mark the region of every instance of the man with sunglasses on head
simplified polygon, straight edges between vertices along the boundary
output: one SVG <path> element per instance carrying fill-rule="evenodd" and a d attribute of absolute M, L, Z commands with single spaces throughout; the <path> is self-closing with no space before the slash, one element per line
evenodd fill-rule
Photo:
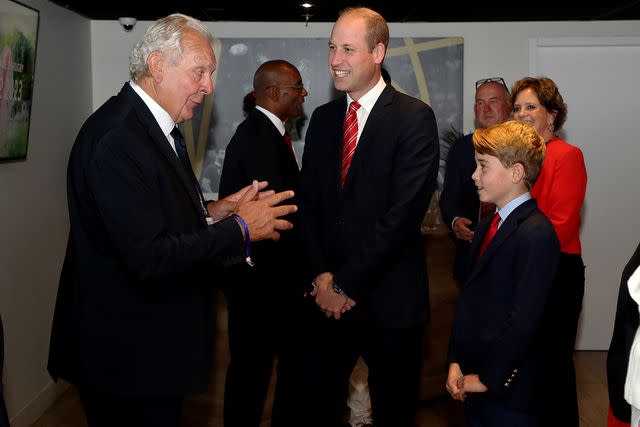
<path fill-rule="evenodd" d="M 476 167 L 471 132 L 454 142 L 451 146 L 447 158 L 444 182 L 440 200 L 440 206 L 443 219 L 456 237 L 456 253 L 454 263 L 454 277 L 461 286 L 464 282 L 468 273 L 467 260 L 475 227 L 480 217 L 492 210 L 491 206 L 481 205 L 477 193 L 475 185 L 471 177 Z M 476 88 L 474 108 L 476 128 L 485 128 L 508 120 L 512 112 L 512 104 L 508 88 L 503 78 L 499 77 L 492 77 L 479 80 L 475 83 Z"/>
<path fill-rule="evenodd" d="M 300 324 L 295 312 L 304 299 L 299 289 L 302 282 L 298 269 L 301 263 L 294 233 L 287 233 L 278 241 L 252 243 L 253 268 L 245 264 L 231 267 L 224 289 L 228 305 L 228 333 L 230 352 L 230 361 L 227 371 L 224 402 L 224 427 L 259 427 L 275 356 L 280 356 L 295 335 L 294 328 Z M 299 171 L 289 134 L 285 129 L 285 122 L 303 115 L 302 105 L 308 94 L 302 83 L 301 75 L 295 66 L 284 60 L 272 60 L 264 63 L 255 71 L 254 80 L 255 108 L 250 109 L 246 119 L 239 125 L 226 150 L 219 190 L 220 197 L 235 193 L 251 177 L 267 182 L 274 191 L 297 187 Z M 237 285 L 245 287 L 241 291 Z"/>

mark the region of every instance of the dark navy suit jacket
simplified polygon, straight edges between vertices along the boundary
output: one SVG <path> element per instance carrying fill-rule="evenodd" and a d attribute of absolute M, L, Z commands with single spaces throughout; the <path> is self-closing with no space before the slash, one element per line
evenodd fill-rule
<path fill-rule="evenodd" d="M 231 217 L 208 227 L 197 194 L 195 176 L 183 166 L 148 107 L 127 82 L 120 92 L 92 114 L 82 127 L 73 146 L 68 165 L 67 188 L 70 222 L 70 233 L 58 291 L 51 336 L 48 370 L 54 378 L 62 378 L 86 390 L 127 395 L 182 395 L 207 391 L 213 357 L 216 267 L 244 262 L 244 241 L 240 227 Z"/>
<path fill-rule="evenodd" d="M 254 179 L 268 181 L 269 188 L 277 192 L 297 189 L 299 174 L 298 166 L 295 159 L 278 130 L 266 115 L 255 108 L 239 126 L 226 149 L 218 196 L 223 197 L 239 190 Z M 234 295 L 240 293 L 239 304 L 249 298 L 248 291 L 252 292 L 251 298 L 262 299 L 261 304 L 267 303 L 264 299 L 277 300 L 284 295 L 291 296 L 295 294 L 302 298 L 304 285 L 300 278 L 301 255 L 296 233 L 298 228 L 294 226 L 294 230 L 287 232 L 283 232 L 279 241 L 264 241 L 252 243 L 251 248 L 252 256 L 255 266 L 249 269 L 246 265 L 239 265 L 228 270 L 230 281 L 224 292 L 233 300 Z M 295 224 L 295 214 L 286 218 Z M 295 205 L 295 198 L 286 202 Z M 239 281 L 245 286 L 237 286 Z"/>
<path fill-rule="evenodd" d="M 539 411 L 543 392 L 544 316 L 546 303 L 553 280 L 559 255 L 559 242 L 550 221 L 540 212 L 532 198 L 516 208 L 501 225 L 485 252 L 472 266 L 470 275 L 461 290 L 450 342 L 449 362 L 459 363 L 463 374 L 478 374 L 490 394 L 512 408 L 528 411 Z M 491 218 L 487 218 L 480 222 L 472 244 L 472 258 L 477 257 L 480 245 L 487 231 Z"/>
<path fill-rule="evenodd" d="M 452 144 L 447 157 L 443 188 L 440 198 L 440 206 L 442 218 L 450 230 L 453 218 L 462 217 L 469 218 L 472 222 L 469 226 L 472 230 L 476 228 L 480 204 L 475 185 L 471 177 L 476 167 L 475 160 L 475 151 L 472 140 L 472 134 L 468 134 Z M 454 261 L 454 275 L 459 282 L 463 282 L 469 272 L 468 267 L 468 259 L 470 255 L 471 246 L 470 242 L 461 240 L 456 238 L 456 253 Z"/>
<path fill-rule="evenodd" d="M 371 327 L 409 328 L 427 321 L 429 305 L 424 245 L 420 230 L 420 225 L 436 184 L 439 154 L 438 130 L 432 109 L 421 101 L 398 92 L 391 86 L 386 86 L 371 111 L 361 135 L 343 189 L 340 184 L 340 171 L 343 123 L 347 106 L 344 95 L 316 109 L 311 118 L 306 140 L 298 194 L 299 200 L 300 230 L 303 235 L 309 263 L 309 280 L 324 272 L 332 272 L 336 283 L 358 303 L 355 309 Z"/>

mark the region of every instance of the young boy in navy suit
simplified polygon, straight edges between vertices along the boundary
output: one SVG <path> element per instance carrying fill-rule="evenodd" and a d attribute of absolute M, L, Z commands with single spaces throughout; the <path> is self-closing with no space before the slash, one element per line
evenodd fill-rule
<path fill-rule="evenodd" d="M 450 342 L 448 375 L 446 387 L 452 397 L 465 403 L 465 416 L 469 427 L 507 426 L 511 427 L 538 426 L 541 401 L 545 336 L 543 330 L 545 306 L 554 275 L 559 254 L 559 243 L 551 223 L 539 210 L 529 191 L 540 173 L 545 153 L 545 142 L 531 125 L 522 122 L 508 121 L 504 123 L 475 131 L 473 137 L 477 167 L 472 176 L 481 202 L 495 202 L 497 210 L 493 218 L 489 217 L 479 224 L 472 245 L 471 273 L 461 290 Z"/>

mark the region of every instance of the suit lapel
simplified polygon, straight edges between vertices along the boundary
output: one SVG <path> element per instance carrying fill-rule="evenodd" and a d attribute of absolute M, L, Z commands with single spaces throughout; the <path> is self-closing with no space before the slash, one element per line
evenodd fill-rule
<path fill-rule="evenodd" d="M 476 274 L 480 272 L 496 253 L 508 237 L 516 231 L 522 221 L 528 217 L 533 209 L 537 206 L 534 199 L 530 199 L 519 206 L 510 214 L 500 227 L 495 235 L 487 247 L 481 258 L 476 259 L 481 243 L 489 227 L 492 217 L 488 217 L 480 223 L 472 244 L 471 252 L 473 269 L 467 281 L 467 284 L 472 281 Z"/>
<path fill-rule="evenodd" d="M 298 170 L 297 161 L 284 140 L 283 135 L 280 135 L 279 131 L 276 127 L 266 115 L 254 108 L 250 114 L 250 119 L 257 121 L 257 126 L 262 128 L 270 134 L 269 143 L 274 145 L 274 150 L 283 161 L 289 171 L 293 169 Z"/>
<path fill-rule="evenodd" d="M 187 171 L 171 147 L 155 118 L 147 106 L 129 84 L 125 83 L 119 95 L 124 96 L 133 107 L 140 121 L 148 131 L 149 139 L 155 148 L 168 162 L 178 176 L 190 198 L 194 207 L 203 221 L 205 221 L 197 188 L 198 183 L 193 172 Z"/>

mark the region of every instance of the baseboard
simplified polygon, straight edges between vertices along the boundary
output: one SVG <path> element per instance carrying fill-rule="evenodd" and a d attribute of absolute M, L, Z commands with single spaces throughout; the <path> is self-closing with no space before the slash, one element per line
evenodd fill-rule
<path fill-rule="evenodd" d="M 58 397 L 68 389 L 69 384 L 62 381 L 55 382 L 51 381 L 37 396 L 14 416 L 10 421 L 11 427 L 29 427 L 37 421 L 42 415 L 58 398 Z"/>

